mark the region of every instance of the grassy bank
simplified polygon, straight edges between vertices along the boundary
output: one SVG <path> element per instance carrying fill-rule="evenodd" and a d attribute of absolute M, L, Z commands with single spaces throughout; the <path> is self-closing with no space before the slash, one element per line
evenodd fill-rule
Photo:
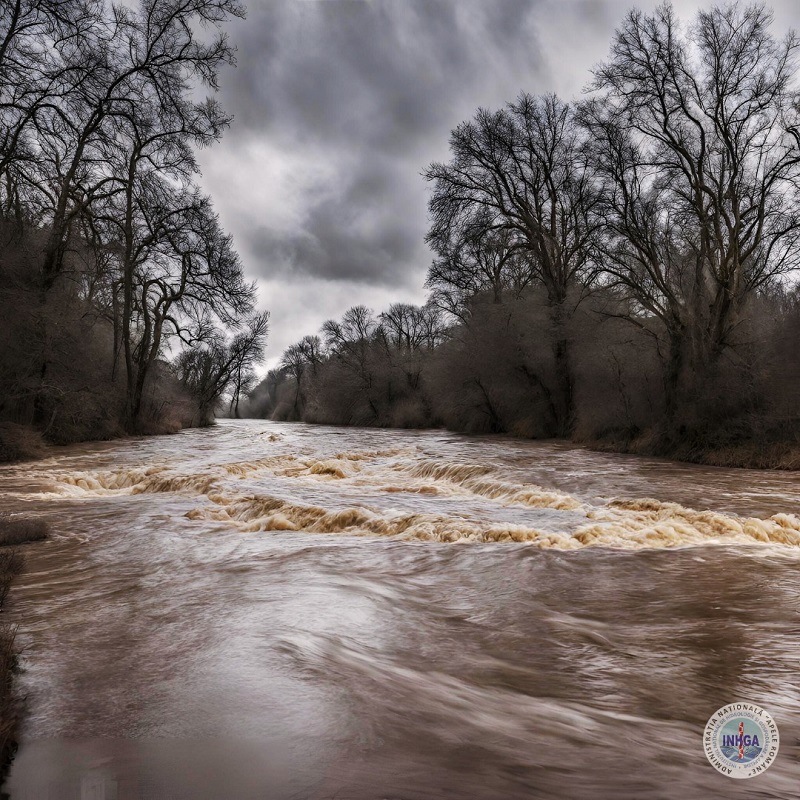
<path fill-rule="evenodd" d="M 49 532 L 47 524 L 41 520 L 33 520 L 9 514 L 0 514 L 0 784 L 5 777 L 17 747 L 17 733 L 22 711 L 20 702 L 14 693 L 14 677 L 18 662 L 18 649 L 16 643 L 16 629 L 1 618 L 13 579 L 21 572 L 24 566 L 24 557 L 14 546 L 47 538 Z"/>

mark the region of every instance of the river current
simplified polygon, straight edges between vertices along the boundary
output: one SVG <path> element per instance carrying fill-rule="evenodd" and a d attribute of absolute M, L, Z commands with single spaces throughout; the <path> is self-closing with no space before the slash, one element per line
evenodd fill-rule
<path fill-rule="evenodd" d="M 54 529 L 50 541 L 26 546 L 27 570 L 15 583 L 6 617 L 19 626 L 23 670 L 16 681 L 27 707 L 20 749 L 4 789 L 13 800 L 376 800 L 560 798 L 798 798 L 800 780 L 800 474 L 720 469 L 588 451 L 568 444 L 459 436 L 439 431 L 390 431 L 224 420 L 213 428 L 168 436 L 60 448 L 39 462 L 0 468 L 1 509 L 46 518 Z M 738 782 L 716 772 L 705 758 L 701 740 L 706 721 L 717 708 L 741 700 L 767 709 L 780 728 L 781 748 L 775 764 L 762 776 Z"/>

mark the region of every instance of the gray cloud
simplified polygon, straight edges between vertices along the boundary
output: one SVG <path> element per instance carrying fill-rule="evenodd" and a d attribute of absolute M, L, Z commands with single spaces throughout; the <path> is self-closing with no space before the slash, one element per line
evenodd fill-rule
<path fill-rule="evenodd" d="M 209 158 L 218 162 L 211 172 L 211 190 L 230 172 L 242 167 L 235 154 L 255 140 L 272 144 L 271 157 L 302 165 L 301 171 L 259 176 L 265 165 L 250 165 L 251 180 L 272 181 L 272 192 L 294 211 L 289 220 L 276 219 L 255 203 L 239 210 L 232 226 L 251 273 L 264 277 L 277 275 L 361 281 L 386 286 L 420 284 L 430 257 L 423 243 L 425 228 L 425 186 L 420 174 L 432 158 L 445 155 L 448 131 L 479 102 L 498 103 L 498 76 L 503 76 L 505 94 L 514 96 L 522 85 L 518 77 L 539 69 L 533 13 L 539 4 L 520 0 L 442 2 L 438 0 L 330 0 L 319 2 L 252 3 L 247 22 L 231 26 L 238 49 L 238 69 L 224 76 L 222 100 L 235 115 L 235 126 Z"/>
<path fill-rule="evenodd" d="M 295 141 L 319 141 L 366 145 L 384 152 L 407 153 L 448 117 L 448 112 L 466 92 L 474 92 L 477 84 L 491 82 L 501 59 L 507 69 L 531 69 L 537 64 L 532 15 L 539 3 L 528 0 L 460 0 L 446 3 L 439 0 L 359 0 L 323 2 L 282 2 L 253 5 L 249 21 L 237 41 L 243 79 L 230 79 L 230 98 L 241 111 L 237 118 L 239 132 L 255 129 L 260 135 L 276 133 Z M 524 49 L 513 45 L 524 40 Z"/>
<path fill-rule="evenodd" d="M 423 265 L 428 257 L 419 233 L 425 216 L 417 206 L 415 194 L 408 185 L 405 167 L 381 158 L 376 153 L 369 167 L 359 164 L 336 175 L 328 188 L 303 194 L 302 222 L 298 228 L 289 230 L 271 227 L 268 219 L 252 226 L 247 238 L 248 247 L 259 254 L 273 274 L 321 277 L 344 280 L 359 280 L 367 284 L 399 284 L 396 273 L 399 266 L 409 264 Z"/>

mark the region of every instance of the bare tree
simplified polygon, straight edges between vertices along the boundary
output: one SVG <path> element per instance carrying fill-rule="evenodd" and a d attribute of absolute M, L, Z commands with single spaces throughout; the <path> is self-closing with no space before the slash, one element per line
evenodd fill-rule
<path fill-rule="evenodd" d="M 800 141 L 797 91 L 793 80 L 799 41 L 793 32 L 778 42 L 769 31 L 773 16 L 762 4 L 720 6 L 699 13 L 690 29 L 682 30 L 669 3 L 649 15 L 632 10 L 614 37 L 609 59 L 594 71 L 597 96 L 584 108 L 582 118 L 596 145 L 594 164 L 604 183 L 602 216 L 610 235 L 603 249 L 607 274 L 635 298 L 640 310 L 661 320 L 669 338 L 667 378 L 668 407 L 672 412 L 682 384 L 710 367 L 731 344 L 747 300 L 772 281 L 798 268 L 800 220 Z"/>
<path fill-rule="evenodd" d="M 12 415 L 51 433 L 57 416 L 75 417 L 57 438 L 64 440 L 98 420 L 98 432 L 161 428 L 142 416 L 143 396 L 159 396 L 154 408 L 162 408 L 168 397 L 178 398 L 182 409 L 190 406 L 162 359 L 181 345 L 202 350 L 214 384 L 232 392 L 232 408 L 252 381 L 254 362 L 266 334 L 266 318 L 253 317 L 255 287 L 244 280 L 241 264 L 230 239 L 222 230 L 208 198 L 197 190 L 195 149 L 215 142 L 231 120 L 212 98 L 202 98 L 203 89 L 216 90 L 219 67 L 233 61 L 233 51 L 221 26 L 228 18 L 244 15 L 238 0 L 143 0 L 136 4 L 91 0 L 11 0 L 0 4 L 0 229 L 3 233 L 2 273 L 16 283 L 3 291 L 3 299 L 24 297 L 27 304 L 15 318 L 14 329 L 26 331 L 26 374 L 2 378 L 15 392 Z M 104 388 L 65 379 L 70 353 L 92 353 L 93 368 L 76 370 Z M 207 412 L 213 393 L 208 381 L 195 381 Z M 177 411 L 164 427 L 173 429 L 183 411 Z M 124 382 L 118 378 L 124 360 Z"/>
<path fill-rule="evenodd" d="M 554 358 L 558 366 L 559 428 L 563 434 L 570 428 L 572 412 L 572 374 L 565 326 L 569 315 L 568 299 L 571 288 L 592 283 L 595 274 L 594 243 L 597 226 L 595 214 L 596 192 L 582 135 L 574 120 L 573 108 L 552 95 L 537 98 L 523 93 L 517 102 L 498 112 L 479 110 L 474 120 L 462 123 L 452 132 L 450 144 L 453 157 L 449 164 L 432 164 L 425 177 L 435 183 L 430 208 L 433 224 L 427 240 L 435 245 L 453 240 L 452 231 L 469 229 L 469 219 L 488 219 L 487 230 L 504 233 L 506 247 L 525 253 L 536 282 L 545 288 L 552 312 Z M 446 249 L 439 256 L 449 257 Z"/>
<path fill-rule="evenodd" d="M 16 218 L 18 225 L 23 221 L 23 196 L 26 173 L 35 167 L 38 148 L 35 136 L 35 127 L 39 117 L 51 113 L 54 107 L 80 85 L 91 68 L 91 59 L 74 57 L 91 50 L 100 19 L 99 4 L 68 0 L 10 0 L 0 6 L 0 178 L 4 189 L 0 208 Z"/>
<path fill-rule="evenodd" d="M 437 307 L 432 305 L 419 306 L 403 303 L 396 303 L 391 305 L 387 311 L 380 314 L 379 319 L 387 340 L 391 345 L 400 350 L 411 352 L 425 348 L 430 349 L 440 342 L 442 337 L 442 326 Z"/>
<path fill-rule="evenodd" d="M 155 222 L 151 218 L 149 232 L 160 224 L 164 238 L 137 271 L 135 308 L 138 318 L 135 336 L 127 317 L 123 318 L 124 329 L 123 342 L 128 380 L 131 420 L 135 425 L 141 406 L 141 399 L 148 372 L 161 350 L 167 335 L 177 337 L 189 346 L 202 345 L 218 322 L 233 328 L 238 327 L 240 319 L 253 311 L 254 286 L 244 281 L 240 260 L 233 247 L 231 238 L 222 231 L 208 199 L 196 192 L 185 198 L 177 197 L 175 213 L 171 204 L 154 205 L 161 213 Z"/>
<path fill-rule="evenodd" d="M 315 335 L 306 335 L 297 343 L 288 347 L 282 355 L 280 363 L 281 370 L 295 381 L 295 392 L 293 404 L 294 417 L 301 419 L 306 402 L 305 386 L 307 381 L 315 379 L 324 357 L 323 347 L 320 337 Z"/>
<path fill-rule="evenodd" d="M 183 350 L 176 359 L 176 367 L 179 378 L 198 401 L 199 409 L 198 423 L 203 424 L 209 421 L 222 398 L 228 391 L 239 392 L 242 376 L 251 372 L 253 366 L 262 360 L 268 331 L 269 313 L 264 312 L 249 319 L 243 330 L 227 339 L 218 331 L 210 332 L 204 343 Z"/>
<path fill-rule="evenodd" d="M 237 0 L 145 0 L 137 11 L 113 5 L 110 16 L 95 20 L 88 35 L 65 41 L 59 52 L 67 63 L 85 65 L 79 83 L 47 105 L 47 111 L 32 119 L 40 164 L 48 169 L 41 176 L 32 171 L 27 179 L 36 188 L 46 207 L 50 233 L 43 256 L 42 275 L 44 289 L 50 288 L 62 267 L 72 225 L 93 196 L 116 178 L 93 168 L 105 162 L 108 141 L 117 133 L 115 122 L 121 118 L 129 120 L 157 99 L 159 112 L 173 117 L 187 107 L 186 97 L 195 81 L 215 89 L 219 66 L 233 61 L 233 51 L 224 32 L 205 40 L 198 34 L 202 25 L 219 25 L 229 17 L 244 14 Z"/>
<path fill-rule="evenodd" d="M 489 293 L 493 302 L 500 303 L 505 293 L 510 292 L 516 296 L 535 279 L 534 261 L 525 249 L 514 243 L 514 238 L 508 231 L 494 229 L 492 218 L 479 210 L 475 219 L 466 218 L 460 226 L 449 226 L 429 242 L 437 254 L 429 270 L 425 286 L 431 290 L 431 300 L 436 306 L 465 322 L 471 300 L 482 293 Z"/>
<path fill-rule="evenodd" d="M 202 196 L 191 183 L 197 168 L 191 144 L 205 144 L 216 138 L 227 120 L 212 103 L 172 108 L 173 113 L 160 113 L 157 105 L 118 117 L 118 135 L 113 139 L 107 157 L 109 176 L 107 193 L 95 196 L 88 206 L 88 217 L 95 232 L 105 222 L 110 245 L 119 242 L 119 275 L 112 284 L 116 341 L 121 343 L 124 354 L 132 423 L 139 415 L 142 391 L 150 368 L 161 350 L 165 323 L 172 335 L 193 337 L 186 324 L 188 319 L 203 320 L 208 311 L 227 322 L 251 311 L 253 287 L 243 283 L 238 257 L 218 224 L 207 197 Z"/>
<path fill-rule="evenodd" d="M 359 305 L 348 309 L 343 316 L 341 321 L 329 320 L 323 324 L 322 331 L 326 346 L 333 357 L 345 364 L 366 379 L 368 378 L 367 369 L 367 357 L 370 344 L 380 329 L 372 311 L 365 306 Z"/>

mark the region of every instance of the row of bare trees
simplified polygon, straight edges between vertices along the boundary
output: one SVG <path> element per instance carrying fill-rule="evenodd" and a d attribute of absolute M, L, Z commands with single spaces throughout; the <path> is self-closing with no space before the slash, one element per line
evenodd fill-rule
<path fill-rule="evenodd" d="M 544 288 L 553 317 L 555 355 L 559 375 L 560 431 L 568 430 L 572 422 L 572 383 L 568 343 L 559 332 L 578 299 L 599 288 L 625 300 L 625 318 L 663 340 L 666 357 L 665 395 L 668 414 L 673 415 L 696 379 L 729 354 L 749 298 L 793 273 L 798 265 L 797 239 L 800 228 L 800 116 L 795 78 L 798 41 L 793 33 L 778 42 L 770 32 L 771 15 L 762 5 L 727 5 L 699 13 L 691 26 L 682 27 L 668 3 L 649 15 L 633 10 L 615 34 L 609 58 L 595 69 L 589 100 L 571 105 L 553 96 L 534 98 L 526 95 L 498 112 L 481 111 L 451 134 L 451 162 L 432 165 L 426 176 L 434 183 L 429 241 L 439 257 L 428 278 L 435 297 L 448 309 L 473 295 L 475 283 L 493 292 L 535 284 Z"/>
<path fill-rule="evenodd" d="M 428 274 L 430 305 L 441 310 L 435 350 L 427 359 L 427 422 L 546 435 L 597 435 L 618 427 L 637 435 L 657 428 L 662 441 L 708 428 L 710 413 L 726 418 L 773 413 L 785 424 L 800 422 L 797 388 L 783 387 L 794 399 L 777 412 L 770 404 L 778 373 L 795 370 L 779 360 L 779 340 L 796 328 L 800 217 L 800 97 L 795 80 L 799 39 L 791 32 L 779 39 L 771 33 L 772 15 L 763 5 L 722 5 L 700 13 L 683 25 L 668 2 L 649 14 L 631 10 L 615 33 L 608 58 L 595 68 L 585 99 L 570 104 L 552 95 L 536 97 L 525 94 L 498 111 L 480 110 L 451 133 L 449 162 L 431 164 L 425 175 L 432 185 L 428 242 L 436 256 Z M 365 342 L 376 352 L 374 331 L 328 322 L 324 330 L 332 359 L 364 374 Z M 598 403 L 614 411 L 598 414 Z"/>
<path fill-rule="evenodd" d="M 27 289 L 30 369 L 37 371 L 37 386 L 26 376 L 4 373 L 10 394 L 26 396 L 4 412 L 46 428 L 60 401 L 52 379 L 60 339 L 58 317 L 65 304 L 82 305 L 82 318 L 92 317 L 98 326 L 94 336 L 110 338 L 108 379 L 124 396 L 123 425 L 131 430 L 142 427 L 146 393 L 165 353 L 185 346 L 225 360 L 239 350 L 242 329 L 255 350 L 244 355 L 250 362 L 264 342 L 267 318 L 254 314 L 254 287 L 244 280 L 240 262 L 207 197 L 198 189 L 196 150 L 216 142 L 231 121 L 212 96 L 203 98 L 203 90 L 214 92 L 220 67 L 233 62 L 233 49 L 219 26 L 227 19 L 245 13 L 237 0 L 142 0 L 135 6 L 103 0 L 9 0 L 0 7 L 0 213 L 3 223 L 4 285 L 16 288 L 3 299 L 19 301 Z M 249 374 L 244 364 L 231 372 L 241 381 Z M 19 257 L 13 270 L 9 265 L 15 248 Z M 234 339 L 226 341 L 225 330 L 234 330 Z"/>
<path fill-rule="evenodd" d="M 371 310 L 361 305 L 350 308 L 339 321 L 329 320 L 322 325 L 321 336 L 308 335 L 286 349 L 278 366 L 250 394 L 245 409 L 246 414 L 282 419 L 351 424 L 395 425 L 420 424 L 429 417 L 422 376 L 426 361 L 446 336 L 444 316 L 432 303 L 421 307 L 403 303 L 396 303 L 376 317 Z"/>

